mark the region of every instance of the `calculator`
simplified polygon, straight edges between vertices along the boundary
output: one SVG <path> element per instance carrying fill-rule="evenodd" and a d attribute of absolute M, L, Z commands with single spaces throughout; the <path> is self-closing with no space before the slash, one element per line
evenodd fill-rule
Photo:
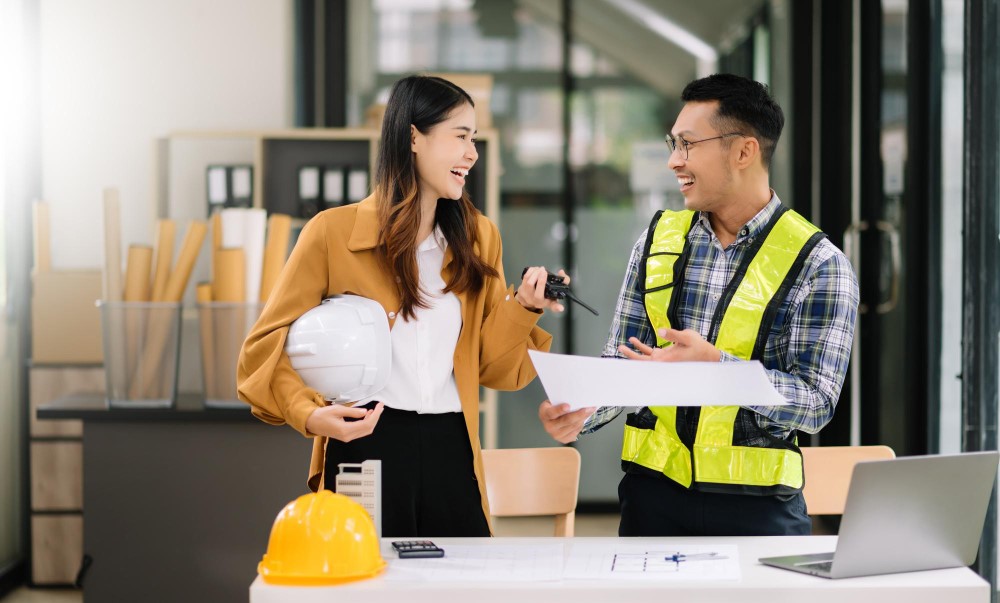
<path fill-rule="evenodd" d="M 428 540 L 416 540 L 412 541 L 394 541 L 391 543 L 393 548 L 401 559 L 410 558 L 438 558 L 444 556 L 444 550 Z"/>

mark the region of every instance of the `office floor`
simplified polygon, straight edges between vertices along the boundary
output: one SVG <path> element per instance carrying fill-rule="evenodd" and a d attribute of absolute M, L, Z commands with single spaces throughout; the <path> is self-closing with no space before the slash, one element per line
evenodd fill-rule
<path fill-rule="evenodd" d="M 82 603 L 83 599 L 82 592 L 75 589 L 35 589 L 26 587 L 22 587 L 12 592 L 2 599 L 3 603 Z"/>
<path fill-rule="evenodd" d="M 49 589 L 21 587 L 1 599 L 2 603 L 82 603 L 83 599 L 81 591 L 72 589 Z M 543 536 L 550 535 L 553 528 L 553 519 L 546 517 L 539 518 L 506 518 L 496 519 L 494 527 L 497 536 Z M 577 515 L 575 522 L 576 536 L 617 536 L 619 517 L 613 514 L 605 515 Z"/>

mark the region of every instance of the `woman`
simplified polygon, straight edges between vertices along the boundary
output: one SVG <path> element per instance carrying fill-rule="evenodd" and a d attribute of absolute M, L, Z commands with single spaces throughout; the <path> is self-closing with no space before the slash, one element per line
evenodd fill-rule
<path fill-rule="evenodd" d="M 238 391 L 258 418 L 272 424 L 287 423 L 314 441 L 309 487 L 333 489 L 337 463 L 382 460 L 382 533 L 386 536 L 488 536 L 490 532 L 479 440 L 479 385 L 506 390 L 522 388 L 536 376 L 526 351 L 549 349 L 551 336 L 535 325 L 544 309 L 564 309 L 543 295 L 547 275 L 543 267 L 529 268 L 516 291 L 505 286 L 498 228 L 475 209 L 464 190 L 465 177 L 478 158 L 474 143 L 476 124 L 472 98 L 454 84 L 437 77 L 410 76 L 394 84 L 385 113 L 372 195 L 358 204 L 324 211 L 306 224 L 258 322 L 243 345 L 238 366 Z M 320 394 L 304 385 L 283 350 L 289 324 L 327 297 L 347 292 L 380 302 L 392 328 L 392 372 L 386 389 L 352 407 L 326 404 Z"/>

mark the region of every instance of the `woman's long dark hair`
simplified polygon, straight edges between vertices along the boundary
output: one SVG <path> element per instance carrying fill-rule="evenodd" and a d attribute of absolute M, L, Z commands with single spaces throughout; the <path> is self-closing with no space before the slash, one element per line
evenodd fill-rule
<path fill-rule="evenodd" d="M 413 75 L 399 80 L 393 85 L 384 115 L 373 188 L 378 210 L 380 233 L 379 253 L 387 268 L 399 279 L 397 284 L 401 302 L 400 312 L 405 319 L 414 317 L 416 308 L 428 308 L 419 286 L 419 274 L 416 260 L 417 236 L 422 217 L 419 196 L 418 175 L 411 147 L 411 124 L 424 135 L 464 104 L 474 106 L 472 99 L 464 90 L 443 78 Z M 479 213 L 464 190 L 461 199 L 456 201 L 448 199 L 438 201 L 435 217 L 453 253 L 453 272 L 443 291 L 459 293 L 481 291 L 487 277 L 499 277 L 498 272 L 474 253 L 473 246 L 477 239 L 477 217 Z"/>

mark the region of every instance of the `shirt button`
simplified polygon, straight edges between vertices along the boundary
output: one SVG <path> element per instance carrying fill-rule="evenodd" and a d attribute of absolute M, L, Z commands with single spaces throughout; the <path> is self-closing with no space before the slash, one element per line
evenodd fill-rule
<path fill-rule="evenodd" d="M 746 236 L 748 233 L 748 229 L 745 228 L 740 231 L 740 235 L 742 236 Z"/>
<path fill-rule="evenodd" d="M 396 313 L 394 312 L 389 312 L 388 314 L 388 318 L 390 319 L 394 319 L 396 315 Z"/>

